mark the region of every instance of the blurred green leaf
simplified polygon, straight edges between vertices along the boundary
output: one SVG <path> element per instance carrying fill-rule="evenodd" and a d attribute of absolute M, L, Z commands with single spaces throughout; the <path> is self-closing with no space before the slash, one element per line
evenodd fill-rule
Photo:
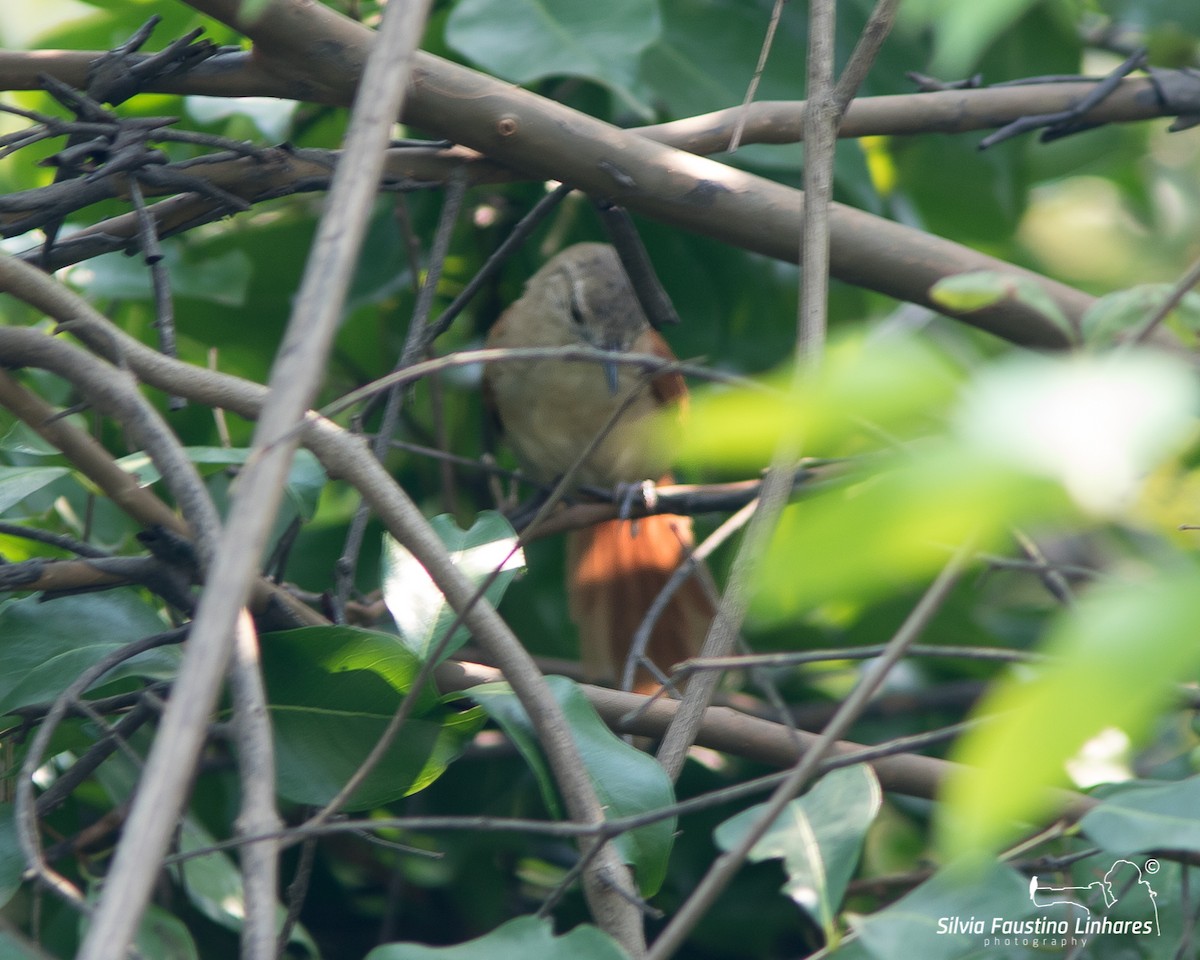
<path fill-rule="evenodd" d="M 456 945 L 436 948 L 413 943 L 393 943 L 376 947 L 367 955 L 366 960 L 562 960 L 569 957 L 573 960 L 624 960 L 627 956 L 609 936 L 591 925 L 580 925 L 560 937 L 554 935 L 551 920 L 524 916 L 511 920 L 482 937 Z"/>
<path fill-rule="evenodd" d="M 603 4 L 580 0 L 461 0 L 454 7 L 446 24 L 446 43 L 484 69 L 504 79 L 521 84 L 556 75 L 584 77 L 609 87 L 631 108 L 648 117 L 652 111 L 637 99 L 633 91 L 641 54 L 661 33 L 661 20 L 657 4 L 651 0 L 616 0 Z"/>
<path fill-rule="evenodd" d="M 202 258 L 197 258 L 179 241 L 163 243 L 164 261 L 170 272 L 172 294 L 178 298 L 189 298 L 226 307 L 244 306 L 251 277 L 252 266 L 247 254 L 237 250 L 215 255 L 207 250 Z M 69 270 L 69 280 L 91 299 L 112 298 L 151 301 L 153 296 L 150 273 L 144 262 L 121 253 L 112 253 L 99 256 Z"/>
<path fill-rule="evenodd" d="M 1066 785 L 1065 764 L 1088 740 L 1110 726 L 1122 729 L 1136 742 L 1145 734 L 1170 698 L 1174 683 L 1195 677 L 1200 658 L 1194 639 L 1195 624 L 1200 621 L 1200 570 L 1181 560 L 1176 569 L 1134 582 L 1093 588 L 1072 611 L 1059 617 L 1044 647 L 1048 663 L 1012 674 L 989 692 L 976 712 L 990 720 L 966 733 L 956 746 L 955 757 L 961 764 L 946 781 L 937 825 L 942 849 L 955 854 L 982 855 L 1013 836 L 1021 825 L 1045 816 L 1055 803 L 1047 788 Z"/>
<path fill-rule="evenodd" d="M 1115 292 L 1099 298 L 1082 317 L 1081 326 L 1085 343 L 1093 347 L 1105 347 L 1117 343 L 1121 336 L 1134 333 L 1174 292 L 1174 287 L 1166 284 L 1147 284 Z M 1200 294 L 1189 292 L 1166 319 L 1166 325 L 1175 329 L 1182 334 L 1185 341 L 1192 341 L 1200 330 Z"/>
<path fill-rule="evenodd" d="M 937 282 L 929 292 L 934 302 L 955 313 L 967 314 L 1010 300 L 1025 304 L 1049 320 L 1071 340 L 1077 339 L 1077 333 L 1069 320 L 1040 283 L 1029 277 L 992 271 L 978 271 L 951 276 Z"/>
<path fill-rule="evenodd" d="M 603 723 L 576 684 L 564 677 L 553 676 L 546 678 L 564 713 L 604 809 L 615 818 L 661 809 L 674 803 L 674 792 L 670 781 L 656 759 L 621 740 Z M 533 769 L 545 802 L 554 815 L 563 816 L 553 779 L 540 750 L 534 729 L 515 695 L 505 682 L 471 687 L 468 693 L 509 736 Z M 643 896 L 652 896 L 662 885 L 673 842 L 676 818 L 670 817 L 623 834 L 614 841 L 626 862 L 634 866 Z"/>
<path fill-rule="evenodd" d="M 941 869 L 931 878 L 891 905 L 867 917 L 849 916 L 850 924 L 874 960 L 962 960 L 983 955 L 979 952 L 987 949 L 986 934 L 965 931 L 952 922 L 969 923 L 981 918 L 986 931 L 990 932 L 993 918 L 1018 921 L 1032 914 L 1036 909 L 1030 900 L 1028 880 L 1007 865 L 993 863 L 978 871 L 953 867 Z M 842 950 L 832 955 L 841 959 Z"/>
<path fill-rule="evenodd" d="M 955 431 L 969 449 L 1058 482 L 1084 510 L 1110 516 L 1128 507 L 1149 470 L 1181 450 L 1195 432 L 1195 412 L 1200 395 L 1193 372 L 1177 358 L 1147 350 L 1128 350 L 1099 356 L 1077 355 L 1060 359 L 1017 354 L 980 372 L 966 391 L 955 421 Z"/>
<path fill-rule="evenodd" d="M 1010 524 L 1072 515 L 1069 501 L 1054 484 L 948 443 L 931 443 L 913 451 L 913 456 L 889 458 L 832 489 L 801 500 L 784 511 L 758 577 L 752 611 L 765 623 L 795 618 L 829 601 L 867 602 L 928 578 L 945 565 L 956 547 L 969 541 L 979 550 L 994 549 L 1007 539 Z"/>
<path fill-rule="evenodd" d="M 1110 854 L 1124 855 L 1161 849 L 1200 851 L 1200 823 L 1195 814 L 1200 807 L 1200 777 L 1191 777 L 1181 781 L 1165 783 L 1137 783 L 1120 785 L 1080 820 L 1079 826 L 1087 837 Z"/>
<path fill-rule="evenodd" d="M 168 625 L 134 588 L 121 588 L 95 593 L 60 597 L 48 602 L 40 602 L 37 596 L 0 602 L 0 635 L 3 639 L 4 669 L 0 671 L 0 717 L 17 707 L 51 701 L 78 677 L 82 671 L 138 638 L 163 632 Z M 96 685 L 127 676 L 143 676 L 158 679 L 173 678 L 180 654 L 173 646 L 141 653 L 105 674 Z"/>
<path fill-rule="evenodd" d="M 754 862 L 782 858 L 788 877 L 783 890 L 822 927 L 828 943 L 836 943 L 838 936 L 836 917 L 848 884 L 855 872 L 865 837 L 880 808 L 883 794 L 871 768 L 864 764 L 832 772 L 819 779 L 806 794 L 790 802 L 751 850 L 748 858 Z M 730 851 L 762 815 L 765 803 L 750 808 L 721 823 L 714 834 L 719 848 Z"/>
<path fill-rule="evenodd" d="M 984 53 L 1003 33 L 1014 25 L 1039 0 L 981 0 L 968 4 L 950 0 L 916 0 L 902 14 L 909 25 L 919 25 L 932 32 L 934 39 L 933 55 L 928 72 L 943 79 L 952 80 L 963 78 L 972 71 Z"/>
<path fill-rule="evenodd" d="M 405 645 L 421 659 L 429 658 L 456 618 L 455 612 L 420 562 L 391 536 L 385 533 L 383 543 L 383 597 Z M 442 541 L 456 566 L 478 587 L 501 568 L 483 594 L 490 604 L 497 605 L 512 579 L 524 566 L 523 552 L 516 548 L 517 536 L 510 523 L 497 511 L 482 511 L 468 531 L 461 530 L 450 515 L 436 516 L 429 522 Z M 451 640 L 441 651 L 439 660 L 449 657 L 469 639 L 469 632 L 460 625 Z"/>
<path fill-rule="evenodd" d="M 348 627 L 313 627 L 263 635 L 262 659 L 275 738 L 278 791 L 292 802 L 321 805 L 336 795 L 379 740 L 420 666 L 414 656 L 392 635 Z M 379 763 L 352 797 L 347 808 L 366 809 L 424 789 L 443 772 L 483 720 L 480 711 L 453 712 L 439 708 L 436 694 L 428 688 L 420 692 L 412 714 Z"/>
<path fill-rule="evenodd" d="M 711 390 L 694 397 L 679 459 L 696 466 L 728 465 L 751 469 L 765 467 L 783 437 L 797 437 L 808 456 L 835 456 L 880 446 L 880 435 L 888 436 L 888 442 L 912 436 L 935 422 L 959 388 L 961 373 L 931 346 L 911 337 L 878 338 L 875 342 L 855 333 L 833 340 L 819 370 L 793 390 L 789 371 L 771 374 L 762 390 Z"/>

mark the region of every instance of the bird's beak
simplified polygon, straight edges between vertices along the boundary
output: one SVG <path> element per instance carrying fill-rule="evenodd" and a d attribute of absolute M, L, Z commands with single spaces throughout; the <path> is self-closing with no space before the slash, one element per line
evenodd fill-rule
<path fill-rule="evenodd" d="M 610 394 L 614 395 L 618 392 L 619 380 L 619 365 L 614 361 L 609 360 L 603 363 L 606 380 Z"/>

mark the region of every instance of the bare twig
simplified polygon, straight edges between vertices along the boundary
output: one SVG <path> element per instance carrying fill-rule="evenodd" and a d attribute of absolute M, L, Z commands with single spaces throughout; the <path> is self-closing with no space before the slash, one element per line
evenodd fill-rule
<path fill-rule="evenodd" d="M 274 745 L 259 660 L 258 639 L 250 616 L 243 610 L 238 618 L 234 653 L 230 671 L 241 800 L 241 806 L 235 825 L 238 836 L 269 835 L 283 826 L 275 804 L 275 766 Z M 276 919 L 279 845 L 276 840 L 249 841 L 242 847 L 240 860 L 243 884 L 244 916 L 241 949 L 242 960 L 273 960 L 276 956 Z"/>
<path fill-rule="evenodd" d="M 691 895 L 651 947 L 647 960 L 667 960 L 741 867 L 752 848 L 767 831 L 784 808 L 816 772 L 819 763 L 855 719 L 890 671 L 923 630 L 949 594 L 969 557 L 969 550 L 962 548 L 954 555 L 887 645 L 887 650 L 863 675 L 811 749 L 807 751 L 776 789 L 754 824 L 733 848 L 718 857 Z"/>
<path fill-rule="evenodd" d="M 190 782 L 190 772 L 202 740 L 205 716 L 211 710 L 231 653 L 234 628 L 254 577 L 254 568 L 282 494 L 283 483 L 296 444 L 279 439 L 289 434 L 315 394 L 366 224 L 391 125 L 398 111 L 425 16 L 426 5 L 415 2 L 390 7 L 384 17 L 385 26 L 365 72 L 347 136 L 346 154 L 334 177 L 329 204 L 310 255 L 309 265 L 271 377 L 270 394 L 256 429 L 252 457 L 240 475 L 226 526 L 216 549 L 218 559 L 200 602 L 176 691 L 167 707 L 94 918 L 79 951 L 80 960 L 113 960 L 124 955 L 134 934 Z"/>

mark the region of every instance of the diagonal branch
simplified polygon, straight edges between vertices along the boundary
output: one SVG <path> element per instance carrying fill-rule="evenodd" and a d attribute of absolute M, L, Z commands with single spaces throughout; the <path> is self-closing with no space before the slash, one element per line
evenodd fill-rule
<path fill-rule="evenodd" d="M 596 198 L 609 200 L 650 217 L 788 262 L 796 262 L 804 195 L 798 190 L 663 145 L 424 52 L 418 56 L 403 120 L 472 148 L 529 176 L 567 181 Z M 946 273 L 992 270 L 1034 278 L 1071 319 L 1080 317 L 1092 300 L 1085 294 L 964 247 L 836 203 L 831 208 L 832 274 L 840 279 L 944 312 L 929 299 L 929 287 Z M 236 0 L 190 0 L 190 5 L 246 33 L 256 44 L 256 53 L 284 76 L 299 76 L 346 97 L 354 85 L 373 35 L 369 30 L 326 7 L 294 0 L 275 0 L 257 7 L 252 23 Z M 1065 347 L 1066 336 L 1038 312 L 1014 301 L 961 317 L 967 322 L 1030 346 Z"/>

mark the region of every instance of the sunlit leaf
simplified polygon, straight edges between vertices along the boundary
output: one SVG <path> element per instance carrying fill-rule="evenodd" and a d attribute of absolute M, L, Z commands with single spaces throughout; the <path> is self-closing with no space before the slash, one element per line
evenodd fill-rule
<path fill-rule="evenodd" d="M 367 955 L 366 960 L 559 960 L 569 957 L 573 960 L 624 960 L 628 956 L 609 936 L 591 925 L 580 925 L 561 936 L 555 936 L 551 920 L 524 916 L 509 921 L 482 937 L 467 942 L 445 947 L 431 947 L 410 943 L 393 943 L 376 947 Z"/>
<path fill-rule="evenodd" d="M 661 765 L 651 756 L 631 746 L 611 732 L 575 684 L 564 677 L 547 677 L 553 694 L 560 703 L 603 807 L 615 818 L 665 808 L 674 802 L 674 790 Z M 472 687 L 468 692 L 506 732 L 533 769 L 546 804 L 557 816 L 563 815 L 553 778 L 543 757 L 531 722 L 507 684 L 495 683 Z M 653 895 L 662 884 L 673 841 L 675 818 L 670 817 L 625 833 L 614 841 L 626 862 L 634 866 L 643 896 Z"/>
<path fill-rule="evenodd" d="M 981 549 L 995 548 L 1008 537 L 1011 523 L 1042 518 L 1069 518 L 1072 506 L 1057 486 L 984 456 L 978 456 L 949 443 L 935 442 L 914 449 L 909 457 L 898 456 L 876 463 L 839 485 L 804 498 L 785 509 L 757 579 L 752 611 L 765 621 L 794 618 L 823 603 L 834 601 L 866 602 L 931 577 L 947 563 L 955 548 L 969 542 Z"/>
<path fill-rule="evenodd" d="M 1052 658 L 1032 672 L 1014 673 L 989 692 L 977 713 L 992 719 L 968 732 L 956 746 L 955 757 L 962 764 L 946 781 L 938 825 L 942 848 L 955 853 L 984 853 L 1011 837 L 1020 826 L 1049 814 L 1055 803 L 1047 788 L 1067 785 L 1065 764 L 1086 741 L 1108 726 L 1124 729 L 1136 743 L 1170 701 L 1173 684 L 1196 677 L 1200 665 L 1200 651 L 1195 642 L 1195 624 L 1200 621 L 1200 570 L 1182 561 L 1178 569 L 1136 582 L 1095 588 L 1055 624 L 1043 651 Z"/>
<path fill-rule="evenodd" d="M 961 375 L 944 356 L 914 338 L 898 337 L 869 340 L 859 336 L 846 336 L 832 342 L 820 369 L 792 390 L 790 372 L 772 375 L 761 390 L 713 391 L 697 394 L 691 407 L 680 457 L 687 463 L 707 466 L 718 465 L 757 469 L 766 465 L 783 437 L 795 437 L 805 455 L 827 457 L 874 448 L 927 430 L 958 390 Z"/>
<path fill-rule="evenodd" d="M 407 648 L 423 659 L 431 655 L 456 619 L 455 612 L 420 562 L 391 536 L 385 534 L 383 544 L 383 597 Z M 443 542 L 455 565 L 478 587 L 494 575 L 484 594 L 489 603 L 497 604 L 513 578 L 524 566 L 523 552 L 516 548 L 517 537 L 510 523 L 496 511 L 483 511 L 469 530 L 462 531 L 448 514 L 433 518 L 430 523 Z M 450 641 L 441 649 L 440 660 L 450 655 L 467 641 L 469 633 L 460 625 Z"/>
<path fill-rule="evenodd" d="M 1146 472 L 1170 453 L 1181 448 L 1194 432 L 1198 395 L 1196 381 L 1188 366 L 1174 358 L 1146 351 L 1126 351 L 1095 356 L 1081 355 L 1068 358 L 1015 357 L 982 371 L 967 391 L 955 425 L 966 444 L 1003 462 L 1058 481 L 1084 509 L 1108 515 L 1129 504 Z"/>
<path fill-rule="evenodd" d="M 790 803 L 748 853 L 753 862 L 781 858 L 788 878 L 783 890 L 822 927 L 828 942 L 837 941 L 836 915 L 859 858 L 866 834 L 883 801 L 879 784 L 869 766 L 861 765 L 831 772 L 817 781 L 807 793 Z M 729 851 L 762 815 L 765 803 L 747 809 L 719 825 L 714 838 L 721 849 Z"/>

